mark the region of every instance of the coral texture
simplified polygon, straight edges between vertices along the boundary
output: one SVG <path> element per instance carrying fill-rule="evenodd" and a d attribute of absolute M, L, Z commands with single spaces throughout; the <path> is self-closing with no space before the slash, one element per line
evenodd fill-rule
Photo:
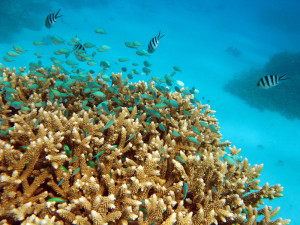
<path fill-rule="evenodd" d="M 263 199 L 271 199 L 282 196 L 282 189 L 280 185 L 271 186 L 267 183 L 260 188 L 258 179 L 263 166 L 259 165 L 250 166 L 247 159 L 239 156 L 240 151 L 228 141 L 221 142 L 222 137 L 219 131 L 218 123 L 209 105 L 191 104 L 192 95 L 184 95 L 177 92 L 173 93 L 154 82 L 129 83 L 121 79 L 122 74 L 112 74 L 111 82 L 104 82 L 99 74 L 95 79 L 92 75 L 72 77 L 60 73 L 60 69 L 53 67 L 49 69 L 40 68 L 36 71 L 25 73 L 25 68 L 17 70 L 3 69 L 0 84 L 1 128 L 0 138 L 0 197 L 0 224 L 139 224 L 143 225 L 160 224 L 198 224 L 288 224 L 290 220 L 272 219 L 280 211 L 264 205 Z"/>

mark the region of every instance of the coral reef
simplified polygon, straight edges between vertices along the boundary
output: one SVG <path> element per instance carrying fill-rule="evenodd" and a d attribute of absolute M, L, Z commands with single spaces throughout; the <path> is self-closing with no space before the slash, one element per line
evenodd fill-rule
<path fill-rule="evenodd" d="M 300 53 L 295 53 L 284 52 L 273 55 L 262 69 L 254 69 L 236 74 L 232 79 L 228 81 L 224 87 L 225 90 L 241 98 L 248 104 L 262 110 L 269 110 L 277 112 L 290 119 L 300 118 L 300 91 L 298 87 L 300 86 L 300 70 L 299 66 L 300 60 Z M 283 81 L 276 87 L 266 90 L 257 87 L 257 83 L 262 76 L 273 74 L 283 75 L 287 73 L 287 80 Z M 284 108 L 282 105 L 282 101 L 284 101 Z"/>
<path fill-rule="evenodd" d="M 159 84 L 143 82 L 131 83 L 121 78 L 122 74 L 112 74 L 110 83 L 103 81 L 100 74 L 95 77 L 91 75 L 71 77 L 61 73 L 59 68 L 53 67 L 49 69 L 40 68 L 35 71 L 25 72 L 25 68 L 15 69 L 2 68 L 0 104 L 1 109 L 0 136 L 0 198 L 0 224 L 139 224 L 143 225 L 158 224 L 193 224 L 197 225 L 222 224 L 288 224 L 290 220 L 272 219 L 279 211 L 279 207 L 275 209 L 264 205 L 263 199 L 273 199 L 280 196 L 283 188 L 279 185 L 271 186 L 267 183 L 260 187 L 258 179 L 263 166 L 259 165 L 250 166 L 247 159 L 240 156 L 240 151 L 228 141 L 221 142 L 222 138 L 214 112 L 209 105 L 191 104 L 192 95 L 183 95 L 177 92 L 173 93 Z"/>

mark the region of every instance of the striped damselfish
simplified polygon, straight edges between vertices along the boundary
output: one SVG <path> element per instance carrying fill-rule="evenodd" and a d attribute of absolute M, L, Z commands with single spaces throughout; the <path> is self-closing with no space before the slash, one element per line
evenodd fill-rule
<path fill-rule="evenodd" d="M 60 11 L 60 9 L 56 12 L 58 13 L 52 13 L 48 14 L 45 21 L 45 25 L 47 28 L 51 28 L 55 23 L 57 18 L 62 16 L 63 15 L 58 15 Z"/>
<path fill-rule="evenodd" d="M 151 39 L 148 45 L 148 53 L 153 53 L 156 49 L 158 47 L 159 41 L 164 35 L 161 35 L 159 31 L 159 34 Z"/>
<path fill-rule="evenodd" d="M 288 79 L 284 77 L 288 74 L 285 74 L 281 76 L 275 75 L 267 75 L 261 78 L 257 84 L 257 86 L 262 88 L 264 89 L 268 89 L 275 86 L 279 84 L 281 80 L 285 80 Z"/>

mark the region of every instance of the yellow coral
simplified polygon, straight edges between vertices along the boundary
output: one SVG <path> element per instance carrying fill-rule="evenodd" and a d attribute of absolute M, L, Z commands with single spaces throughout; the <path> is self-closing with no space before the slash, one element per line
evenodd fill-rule
<path fill-rule="evenodd" d="M 1 116 L 4 120 L 0 127 L 2 131 L 0 143 L 0 184 L 1 190 L 0 217 L 1 223 L 12 224 L 17 222 L 29 224 L 149 224 L 233 224 L 288 224 L 289 220 L 271 220 L 280 210 L 265 206 L 259 209 L 263 199 L 271 199 L 282 196 L 282 189 L 281 185 L 269 186 L 268 182 L 261 188 L 258 179 L 263 165 L 250 167 L 247 159 L 243 159 L 239 156 L 240 150 L 230 146 L 230 141 L 222 142 L 217 121 L 208 105 L 190 105 L 189 101 L 193 96 L 183 96 L 179 93 L 163 92 L 156 89 L 154 82 L 148 85 L 144 82 L 129 84 L 121 79 L 121 74 L 114 74 L 111 85 L 101 80 L 99 74 L 95 81 L 90 75 L 87 82 L 79 82 L 67 92 L 63 89 L 53 87 L 58 80 L 65 81 L 70 79 L 54 67 L 48 72 L 42 68 L 38 70 L 48 80 L 42 89 L 30 90 L 24 85 L 24 81 L 42 85 L 35 73 L 23 76 L 16 75 L 15 70 L 4 69 L 3 76 L 17 93 L 13 94 L 14 98 L 30 108 L 29 112 L 14 108 L 6 99 L 5 93 L 0 94 Z M 91 94 L 83 91 L 88 86 L 88 82 L 94 82 L 106 96 L 106 103 L 98 99 L 92 99 Z M 161 102 L 169 103 L 167 107 L 159 109 L 152 107 Z M 54 96 L 49 89 L 64 93 L 63 97 Z M 265 215 L 262 219 L 258 220 L 258 215 Z M 229 147 L 230 152 L 225 152 L 225 147 Z"/>

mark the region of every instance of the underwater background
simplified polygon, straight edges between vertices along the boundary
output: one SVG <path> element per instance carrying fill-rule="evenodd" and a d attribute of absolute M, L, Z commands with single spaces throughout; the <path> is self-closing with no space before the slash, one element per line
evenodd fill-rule
<path fill-rule="evenodd" d="M 299 43 L 300 33 L 300 3 L 296 1 L 257 1 L 244 2 L 231 0 L 189 1 L 168 0 L 162 1 L 105 0 L 77 1 L 46 1 L 12 0 L 1 3 L 0 39 L 1 63 L 6 66 L 20 68 L 39 61 L 44 66 L 52 66 L 51 56 L 65 61 L 65 55 L 53 55 L 58 48 L 74 48 L 66 44 L 76 36 L 83 42 L 94 43 L 96 47 L 87 49 L 90 55 L 95 50 L 94 60 L 97 64 L 91 66 L 77 60 L 73 53 L 69 55 L 68 59 L 78 63 L 77 67 L 86 71 L 94 70 L 96 75 L 103 69 L 100 65 L 100 61 L 106 60 L 111 64 L 105 73 L 120 72 L 122 67 L 126 67 L 129 73 L 134 68 L 141 73 L 133 74 L 133 81 L 150 80 L 152 76 L 162 77 L 173 72 L 176 65 L 180 69 L 173 78 L 175 85 L 177 80 L 181 80 L 188 89 L 194 87 L 200 91 L 196 96 L 203 104 L 209 103 L 216 114 L 224 140 L 229 140 L 238 148 L 242 148 L 242 156 L 248 158 L 250 164 L 264 164 L 260 183 L 268 182 L 272 185 L 279 183 L 284 187 L 283 197 L 265 203 L 281 209 L 277 217 L 290 218 L 292 224 L 300 224 L 300 220 L 298 216 L 300 196 L 298 190 L 300 183 L 299 167 L 300 163 L 300 120 L 300 80 L 300 47 Z M 143 44 L 139 49 L 147 49 L 148 41 L 160 32 L 166 35 L 159 41 L 159 45 L 151 56 L 138 56 L 135 49 L 128 48 L 124 43 L 130 41 L 137 41 Z M 286 73 L 289 78 L 270 90 L 263 90 L 256 86 L 259 79 L 265 75 L 274 74 L 282 75 Z M 10 57 L 13 61 L 8 63 L 3 59 L 16 43 L 27 50 L 16 57 Z M 44 26 L 47 14 L 57 12 L 60 7 L 61 16 L 50 30 Z M 145 75 L 142 71 L 143 63 L 146 59 L 152 64 L 150 75 Z M 66 41 L 58 45 L 54 44 L 51 37 L 57 35 Z M 104 52 L 96 51 L 102 44 L 112 48 Z M 105 29 L 105 34 L 99 34 L 94 31 L 99 28 Z M 71 65 L 61 64 L 66 70 L 71 71 Z M 44 42 L 39 46 L 34 45 L 35 40 Z M 131 59 L 126 62 L 119 62 L 119 58 Z M 133 62 L 140 65 L 133 66 Z"/>

